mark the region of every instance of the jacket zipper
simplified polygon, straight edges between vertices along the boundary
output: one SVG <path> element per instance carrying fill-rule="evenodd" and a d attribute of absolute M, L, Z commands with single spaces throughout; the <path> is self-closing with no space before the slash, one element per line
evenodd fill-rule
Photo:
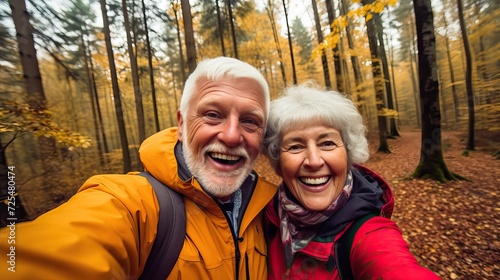
<path fill-rule="evenodd" d="M 233 237 L 233 241 L 235 246 L 235 255 L 236 261 L 235 266 L 236 264 L 235 270 L 236 268 L 235 277 L 236 275 L 235 279 L 239 279 L 239 265 L 241 257 L 241 254 L 239 248 L 239 242 L 238 244 L 239 239 L 236 235 L 235 237 L 234 228 L 230 218 L 228 216 L 226 212 L 224 209 L 223 210 L 219 204 L 219 207 L 224 215 L 229 226 L 231 230 L 231 233 Z"/>

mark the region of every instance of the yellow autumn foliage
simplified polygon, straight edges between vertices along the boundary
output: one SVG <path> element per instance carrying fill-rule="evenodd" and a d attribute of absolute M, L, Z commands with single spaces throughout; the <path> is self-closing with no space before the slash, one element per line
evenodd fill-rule
<path fill-rule="evenodd" d="M 314 50 L 313 48 L 311 59 L 315 59 L 322 55 L 323 51 L 328 48 L 334 48 L 340 40 L 340 35 L 343 31 L 348 25 L 351 19 L 364 17 L 366 22 L 372 19 L 374 13 L 382 13 L 387 6 L 395 6 L 399 0 L 377 0 L 370 4 L 364 5 L 356 9 L 348 11 L 348 13 L 335 19 L 331 24 L 331 32 L 325 36 L 323 43 L 318 45 Z M 356 0 L 352 3 L 359 3 L 361 0 Z"/>
<path fill-rule="evenodd" d="M 385 108 L 385 107 L 380 110 L 379 110 L 377 115 L 380 116 L 384 116 L 390 118 L 397 118 L 399 115 L 398 111 L 397 111 L 393 109 Z"/>
<path fill-rule="evenodd" d="M 35 110 L 27 104 L 18 103 L 13 101 L 3 101 L 0 105 L 0 133 L 15 132 L 26 132 L 31 133 L 37 137 L 43 137 L 55 139 L 57 143 L 67 147 L 71 150 L 76 147 L 87 148 L 91 146 L 91 140 L 89 137 L 73 132 L 67 130 L 61 127 L 51 119 L 52 112 L 48 110 Z"/>

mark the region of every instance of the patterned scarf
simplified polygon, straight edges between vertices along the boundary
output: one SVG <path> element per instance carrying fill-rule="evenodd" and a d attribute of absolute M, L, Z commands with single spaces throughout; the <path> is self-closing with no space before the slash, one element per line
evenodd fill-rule
<path fill-rule="evenodd" d="M 352 173 L 349 169 L 343 190 L 339 196 L 328 208 L 321 212 L 310 211 L 306 209 L 301 205 L 294 202 L 287 196 L 286 187 L 283 183 L 279 188 L 279 197 L 280 207 L 278 207 L 279 216 L 281 221 L 281 239 L 284 245 L 287 268 L 291 268 L 294 254 L 305 247 L 315 235 L 317 228 L 313 227 L 319 225 L 330 217 L 334 213 L 345 204 L 349 197 L 352 189 Z"/>

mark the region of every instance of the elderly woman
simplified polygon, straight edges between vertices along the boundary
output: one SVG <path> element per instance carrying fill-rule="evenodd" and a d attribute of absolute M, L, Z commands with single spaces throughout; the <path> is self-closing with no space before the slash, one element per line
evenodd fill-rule
<path fill-rule="evenodd" d="M 389 219 L 392 213 L 394 202 L 392 193 L 388 185 L 380 176 L 358 164 L 367 160 L 369 156 L 368 146 L 361 117 L 352 101 L 336 92 L 320 90 L 311 84 L 287 88 L 282 96 L 272 102 L 265 142 L 265 151 L 275 172 L 284 179 L 277 194 L 267 207 L 265 215 L 269 245 L 269 279 L 348 279 L 349 274 L 355 279 L 440 279 L 435 273 L 419 265 L 409 248 L 395 222 Z M 338 256 L 336 244 L 340 244 L 339 240 L 353 223 L 360 220 L 364 222 L 355 233 L 351 249 L 347 251 L 346 256 Z M 351 246 L 349 241 L 343 246 Z M 344 268 L 343 261 L 348 263 Z"/>

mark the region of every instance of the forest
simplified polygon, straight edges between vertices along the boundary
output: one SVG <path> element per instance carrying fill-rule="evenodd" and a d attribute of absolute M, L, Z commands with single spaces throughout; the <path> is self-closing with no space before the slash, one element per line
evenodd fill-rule
<path fill-rule="evenodd" d="M 323 87 L 345 93 L 356 103 L 368 129 L 375 158 L 395 153 L 393 143 L 408 131 L 419 140 L 414 166 L 405 176 L 417 180 L 428 180 L 442 184 L 452 181 L 472 181 L 466 171 L 449 168 L 443 152 L 450 149 L 442 140 L 442 133 L 459 133 L 460 142 L 452 147 L 464 158 L 480 151 L 493 160 L 493 170 L 498 170 L 500 155 L 500 2 L 492 0 L 311 0 L 235 0 L 231 1 L 145 0 L 9 0 L 0 2 L 0 196 L 5 205 L 9 196 L 16 196 L 18 219 L 32 219 L 68 200 L 91 175 L 103 173 L 123 173 L 142 169 L 137 154 L 141 141 L 158 131 L 176 125 L 176 114 L 184 82 L 201 59 L 219 56 L 234 57 L 249 63 L 261 71 L 269 83 L 272 97 L 276 97 L 285 86 L 312 80 Z M 1 226 L 5 222 L 7 210 L 0 208 Z M 492 188 L 499 186 L 498 177 L 493 174 Z M 498 241 L 495 241 L 496 259 L 498 264 Z M 498 204 L 496 204 L 494 220 L 498 220 Z M 454 278 L 447 272 L 441 276 Z"/>

